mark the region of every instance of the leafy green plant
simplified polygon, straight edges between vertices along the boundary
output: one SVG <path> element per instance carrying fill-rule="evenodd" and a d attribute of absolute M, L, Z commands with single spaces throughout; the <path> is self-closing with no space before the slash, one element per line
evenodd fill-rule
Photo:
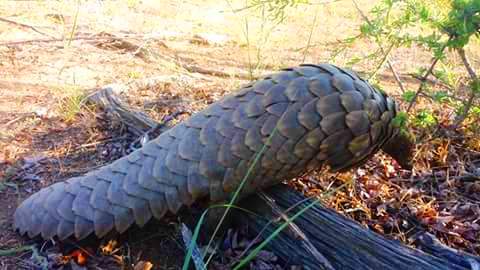
<path fill-rule="evenodd" d="M 57 89 L 59 97 L 61 95 L 61 101 L 58 108 L 60 115 L 63 119 L 63 120 L 67 122 L 71 122 L 75 120 L 75 118 L 82 108 L 82 103 L 86 96 L 85 92 L 78 86 L 73 85 L 71 86 L 65 86 Z"/>
<path fill-rule="evenodd" d="M 470 64 L 464 49 L 473 38 L 480 36 L 480 0 L 381 0 L 369 13 L 370 18 L 362 12 L 357 3 L 353 0 L 354 4 L 364 21 L 359 30 L 359 35 L 345 39 L 337 52 L 345 49 L 361 39 L 374 43 L 378 47 L 373 52 L 363 57 L 354 56 L 349 63 L 353 65 L 365 60 L 373 60 L 377 62 L 376 68 L 370 72 L 369 80 L 374 80 L 381 69 L 387 64 L 402 91 L 402 98 L 408 105 L 407 111 L 411 113 L 408 118 L 412 124 L 425 128 L 439 123 L 433 113 L 423 109 L 412 112 L 419 98 L 427 98 L 433 103 L 451 105 L 455 112 L 455 125 L 460 126 L 467 117 L 479 117 L 472 113 L 472 108 L 477 104 L 480 93 L 480 82 L 476 73 Z M 428 67 L 417 67 L 417 71 L 413 76 L 419 80 L 418 88 L 414 90 L 405 88 L 389 59 L 392 52 L 399 48 L 413 46 L 420 47 L 431 53 L 432 61 Z M 468 74 L 468 78 L 460 77 L 451 60 L 451 54 L 446 52 L 455 52 L 459 55 Z M 429 86 L 432 81 L 442 83 L 442 88 L 433 88 Z M 462 88 L 467 88 L 468 93 L 463 95 Z"/>

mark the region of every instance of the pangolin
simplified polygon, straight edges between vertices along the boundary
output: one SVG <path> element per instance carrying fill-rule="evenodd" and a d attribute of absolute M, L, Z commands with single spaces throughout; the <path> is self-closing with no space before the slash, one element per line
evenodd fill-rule
<path fill-rule="evenodd" d="M 122 233 L 135 223 L 141 227 L 153 218 L 160 219 L 168 212 L 177 213 L 182 206 L 188 206 L 202 198 L 212 202 L 218 202 L 229 198 L 245 177 L 247 170 L 251 171 L 241 192 L 245 195 L 292 178 L 323 165 L 328 165 L 332 171 L 342 171 L 361 164 L 381 148 L 403 166 L 408 167 L 411 156 L 412 146 L 410 138 L 403 133 L 393 120 L 397 114 L 397 108 L 393 99 L 374 88 L 352 71 L 327 64 L 318 64 L 289 68 L 244 86 L 238 91 L 226 96 L 163 133 L 134 152 L 92 172 L 57 183 L 42 189 L 25 200 L 14 213 L 14 228 L 31 237 L 41 236 L 46 239 L 56 237 L 61 240 L 73 236 L 80 240 L 94 233 L 98 237 L 102 237 L 112 230 Z"/>

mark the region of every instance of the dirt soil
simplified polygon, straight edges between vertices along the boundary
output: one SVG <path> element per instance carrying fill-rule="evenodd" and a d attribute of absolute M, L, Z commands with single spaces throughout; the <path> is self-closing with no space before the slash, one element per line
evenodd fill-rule
<path fill-rule="evenodd" d="M 231 12 L 243 6 L 243 1 L 224 2 L 212 1 L 142 1 L 131 0 L 127 1 L 59 1 L 1 1 L 0 6 L 0 203 L 0 250 L 12 251 L 11 255 L 0 257 L 0 269 L 37 269 L 53 267 L 53 261 L 64 260 L 63 269 L 82 269 L 82 256 L 88 256 L 88 265 L 97 269 L 150 269 L 149 262 L 156 269 L 180 269 L 185 252 L 179 232 L 180 222 L 177 217 L 171 217 L 161 222 L 151 222 L 143 229 L 135 228 L 115 239 L 118 243 L 92 239 L 80 244 L 72 242 L 60 243 L 22 237 L 12 230 L 12 216 L 17 205 L 27 197 L 41 188 L 86 172 L 108 163 L 128 153 L 135 138 L 117 123 L 112 123 L 99 111 L 83 106 L 84 97 L 97 88 L 110 84 L 136 84 L 151 80 L 155 82 L 122 96 L 133 108 L 147 112 L 149 116 L 159 121 L 179 111 L 195 112 L 253 78 L 283 67 L 298 65 L 303 62 L 316 63 L 330 61 L 338 40 L 354 34 L 362 20 L 350 4 L 342 2 L 289 9 L 286 21 L 279 25 L 264 20 L 253 10 Z M 429 55 L 418 48 L 396 52 L 391 56 L 400 74 L 407 74 L 415 63 L 429 62 Z M 369 227 L 410 244 L 402 235 L 409 228 L 385 230 L 383 224 L 366 223 L 371 213 L 343 212 Z M 357 209 L 366 205 L 354 199 L 346 203 L 351 194 L 347 190 L 331 201 L 336 210 Z M 310 194 L 321 189 L 315 174 L 294 182 L 294 186 Z M 369 50 L 369 44 L 357 44 L 335 59 L 335 63 L 342 66 L 352 54 Z M 398 88 L 391 76 L 386 72 L 382 74 L 384 88 L 395 97 L 399 95 Z M 480 253 L 480 243 L 473 241 L 459 246 L 469 252 Z M 379 179 L 365 184 L 381 193 L 382 188 L 392 188 Z M 381 170 L 387 172 L 392 164 L 381 155 L 372 162 L 380 162 Z M 356 68 L 362 72 L 371 69 L 376 64 L 367 61 Z M 407 86 L 416 83 L 415 79 L 405 76 Z M 366 0 L 361 2 L 366 11 L 372 4 Z M 469 198 L 472 204 L 478 206 L 478 196 Z M 370 173 L 374 165 L 363 169 L 363 175 Z M 478 232 L 472 232 L 471 238 L 479 237 Z M 479 65 L 479 59 L 474 58 L 474 65 Z M 322 184 L 329 185 L 327 176 Z M 480 226 L 478 219 L 472 222 Z M 308 178 L 316 180 L 308 183 Z"/>

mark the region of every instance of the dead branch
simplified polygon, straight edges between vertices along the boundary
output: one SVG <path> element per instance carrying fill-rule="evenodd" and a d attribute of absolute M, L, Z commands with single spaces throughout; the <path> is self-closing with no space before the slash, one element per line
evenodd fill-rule
<path fill-rule="evenodd" d="M 42 35 L 44 35 L 50 37 L 55 37 L 51 35 L 41 31 L 37 28 L 33 26 L 27 24 L 21 23 L 7 19 L 3 18 L 0 17 L 0 21 L 2 21 L 11 24 L 19 26 L 23 28 L 29 29 Z"/>
<path fill-rule="evenodd" d="M 229 73 L 222 71 L 210 69 L 208 69 L 198 66 L 189 64 L 185 64 L 178 62 L 179 65 L 188 71 L 194 73 L 198 73 L 213 76 L 225 78 L 237 78 L 245 80 L 252 80 L 251 76 L 249 74 L 245 73 Z"/>
<path fill-rule="evenodd" d="M 85 102 L 92 104 L 105 111 L 111 118 L 124 124 L 129 130 L 131 132 L 137 136 L 141 136 L 150 129 L 153 129 L 159 125 L 157 122 L 151 119 L 144 113 L 134 110 L 124 103 L 114 94 L 115 90 L 111 85 L 98 90 L 87 96 Z"/>

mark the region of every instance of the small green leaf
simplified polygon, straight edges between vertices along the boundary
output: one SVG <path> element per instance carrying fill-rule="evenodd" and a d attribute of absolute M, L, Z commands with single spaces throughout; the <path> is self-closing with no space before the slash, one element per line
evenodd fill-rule
<path fill-rule="evenodd" d="M 405 127 L 407 123 L 408 119 L 408 114 L 405 112 L 398 112 L 396 116 L 393 120 L 393 122 L 392 122 L 395 127 L 400 128 Z"/>
<path fill-rule="evenodd" d="M 409 91 L 405 91 L 402 95 L 402 99 L 407 102 L 409 102 L 413 101 L 414 98 L 416 94 L 416 91 L 408 90 Z"/>
<path fill-rule="evenodd" d="M 433 126 L 434 125 L 437 123 L 437 120 L 434 115 L 426 110 L 421 110 L 415 117 L 415 124 L 421 127 L 425 127 L 424 128 Z"/>
<path fill-rule="evenodd" d="M 433 94 L 433 99 L 437 102 L 441 103 L 448 102 L 449 100 L 448 93 L 444 91 L 438 91 Z"/>

